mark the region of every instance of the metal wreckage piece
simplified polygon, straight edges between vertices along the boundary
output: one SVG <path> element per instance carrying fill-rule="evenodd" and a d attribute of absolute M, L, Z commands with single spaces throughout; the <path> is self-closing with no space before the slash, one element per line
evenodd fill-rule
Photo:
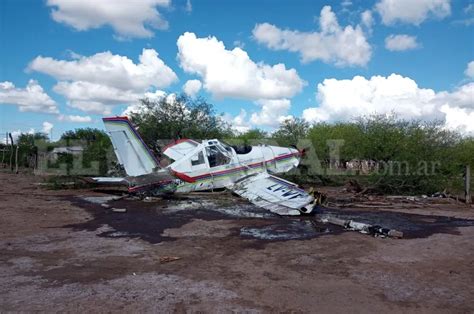
<path fill-rule="evenodd" d="M 344 227 L 345 229 L 357 231 L 364 234 L 368 234 L 374 236 L 388 237 L 395 238 L 403 238 L 403 232 L 398 231 L 394 229 L 390 229 L 386 228 L 376 225 L 372 225 L 351 220 L 347 220 L 328 215 L 324 215 L 318 220 L 323 223 L 328 223 Z"/>

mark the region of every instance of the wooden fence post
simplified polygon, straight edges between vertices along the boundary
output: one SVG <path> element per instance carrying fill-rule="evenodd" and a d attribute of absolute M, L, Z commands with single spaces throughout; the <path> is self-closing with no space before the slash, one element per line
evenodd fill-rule
<path fill-rule="evenodd" d="M 14 147 L 13 138 L 11 133 L 9 133 L 9 136 L 11 141 L 10 158 L 10 170 L 13 171 L 13 153 L 14 153 L 13 151 Z"/>
<path fill-rule="evenodd" d="M 472 200 L 470 188 L 470 182 L 471 176 L 470 169 L 470 165 L 466 165 L 465 172 L 465 180 L 464 184 L 465 190 L 465 194 L 466 204 L 471 204 Z"/>
<path fill-rule="evenodd" d="M 15 163 L 15 173 L 17 174 L 19 173 L 18 166 L 18 159 L 19 145 L 16 145 Z"/>
<path fill-rule="evenodd" d="M 3 146 L 2 157 L 2 163 L 1 163 L 3 168 L 7 167 L 6 166 L 5 161 L 5 155 L 6 149 L 8 145 L 8 131 L 6 134 L 6 139 L 5 146 Z"/>

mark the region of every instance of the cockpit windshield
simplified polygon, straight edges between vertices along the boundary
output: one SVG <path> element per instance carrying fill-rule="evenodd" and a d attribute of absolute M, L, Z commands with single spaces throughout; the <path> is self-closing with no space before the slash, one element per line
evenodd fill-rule
<path fill-rule="evenodd" d="M 231 162 L 231 158 L 229 152 L 228 152 L 218 145 L 214 145 L 206 147 L 206 152 L 210 167 L 215 167 L 225 165 L 230 163 Z"/>

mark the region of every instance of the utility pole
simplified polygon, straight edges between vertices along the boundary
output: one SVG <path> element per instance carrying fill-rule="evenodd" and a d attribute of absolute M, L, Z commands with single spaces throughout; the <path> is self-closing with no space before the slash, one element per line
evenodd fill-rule
<path fill-rule="evenodd" d="M 470 169 L 470 165 L 466 165 L 465 172 L 465 177 L 464 175 L 465 180 L 464 184 L 465 190 L 465 194 L 466 204 L 471 204 L 472 200 L 470 190 L 470 182 L 471 176 Z"/>

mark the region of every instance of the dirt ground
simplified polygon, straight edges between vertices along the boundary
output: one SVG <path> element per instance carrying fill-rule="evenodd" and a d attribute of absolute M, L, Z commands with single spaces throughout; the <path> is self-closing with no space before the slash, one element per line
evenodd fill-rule
<path fill-rule="evenodd" d="M 382 312 L 427 313 L 446 312 L 461 313 L 474 312 L 474 208 L 459 204 L 446 203 L 389 209 L 363 208 L 322 209 L 340 216 L 375 222 L 404 231 L 404 239 L 383 239 L 322 225 L 313 225 L 308 217 L 300 218 L 276 217 L 226 193 L 219 193 L 149 201 L 115 198 L 120 192 L 104 190 L 48 190 L 38 184 L 42 179 L 28 174 L 17 175 L 0 172 L 0 311 L 56 311 L 81 312 L 85 311 L 194 312 Z M 126 213 L 114 213 L 112 208 L 128 209 Z M 329 195 L 340 193 L 334 189 L 326 189 Z M 168 257 L 180 259 L 163 263 Z"/>

